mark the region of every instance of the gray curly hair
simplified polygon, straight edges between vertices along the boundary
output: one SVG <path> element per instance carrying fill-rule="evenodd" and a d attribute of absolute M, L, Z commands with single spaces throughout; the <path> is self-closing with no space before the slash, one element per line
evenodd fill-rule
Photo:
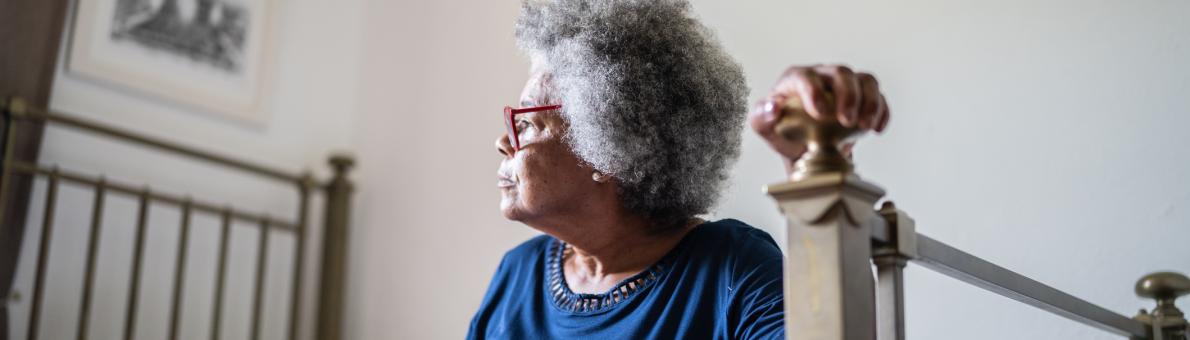
<path fill-rule="evenodd" d="M 729 169 L 738 157 L 748 90 L 740 66 L 724 52 L 710 31 L 692 16 L 690 6 L 685 0 L 529 0 L 524 3 L 515 29 L 519 46 L 534 60 L 535 67 L 549 74 L 554 96 L 563 104 L 562 117 L 570 125 L 565 140 L 576 155 L 598 171 L 618 179 L 620 200 L 627 210 L 640 214 L 663 227 L 675 226 L 688 218 L 711 211 L 729 176 Z"/>

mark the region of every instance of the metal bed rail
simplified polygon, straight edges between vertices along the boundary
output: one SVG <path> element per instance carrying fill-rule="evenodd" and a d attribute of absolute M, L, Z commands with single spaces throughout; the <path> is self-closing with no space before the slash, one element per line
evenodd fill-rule
<path fill-rule="evenodd" d="M 1124 316 L 992 263 L 919 233 L 912 233 L 912 221 L 905 218 L 905 214 L 890 203 L 879 211 L 885 218 L 872 221 L 873 261 L 877 269 L 877 290 L 897 290 L 892 293 L 877 293 L 877 300 L 893 302 L 898 311 L 878 311 L 877 315 L 887 315 L 892 317 L 903 312 L 903 279 L 900 271 L 908 263 L 914 263 L 945 275 L 1012 299 L 1090 326 L 1122 336 L 1138 338 L 1146 338 L 1149 326 L 1141 321 Z M 881 326 L 903 331 L 903 319 L 889 318 L 890 324 Z M 913 242 L 916 246 L 898 248 L 897 242 Z M 901 221 L 889 221 L 898 217 Z"/>
<path fill-rule="evenodd" d="M 785 275 L 786 327 L 788 339 L 858 340 L 863 339 L 905 339 L 903 268 L 911 262 L 948 276 L 1072 320 L 1131 339 L 1166 340 L 1186 340 L 1188 324 L 1183 313 L 1174 306 L 1177 298 L 1190 293 L 1190 278 L 1175 272 L 1157 272 L 1141 278 L 1134 289 L 1137 295 L 1156 300 L 1156 307 L 1150 312 L 1143 310 L 1132 319 L 1108 310 L 916 232 L 914 220 L 889 201 L 879 209 L 873 208 L 885 193 L 881 188 L 858 177 L 850 160 L 840 150 L 840 144 L 858 137 L 862 132 L 835 122 L 810 119 L 798 102 L 789 102 L 776 129 L 779 136 L 807 144 L 807 151 L 794 165 L 790 181 L 767 186 L 766 192 L 775 199 L 787 222 Z"/>
<path fill-rule="evenodd" d="M 334 155 L 329 160 L 334 176 L 325 182 L 318 182 L 309 171 L 296 174 L 115 128 L 96 122 L 29 106 L 21 98 L 3 98 L 0 102 L 4 125 L 4 150 L 0 172 L 0 189 L 9 187 L 16 180 L 30 180 L 37 175 L 46 179 L 46 196 L 37 255 L 27 339 L 39 339 L 49 250 L 53 245 L 55 207 L 60 183 L 69 182 L 94 189 L 85 261 L 85 271 L 77 324 L 77 339 L 87 340 L 94 292 L 96 259 L 106 197 L 113 192 L 137 197 L 136 220 L 122 338 L 132 340 L 135 335 L 145 243 L 144 238 L 150 203 L 161 203 L 178 207 L 181 212 L 169 313 L 168 339 L 176 339 L 184 289 L 191 220 L 194 213 L 206 213 L 219 216 L 221 228 L 217 256 L 210 335 L 212 340 L 220 338 L 231 224 L 236 220 L 258 225 L 259 234 L 251 302 L 249 339 L 258 339 L 261 335 L 262 300 L 266 287 L 265 276 L 271 232 L 292 233 L 295 239 L 289 288 L 290 304 L 287 317 L 286 339 L 298 338 L 302 306 L 303 279 L 306 269 L 303 259 L 306 253 L 311 195 L 324 195 L 320 286 L 315 313 L 316 324 L 313 339 L 340 339 L 350 201 L 353 185 L 346 175 L 355 163 L 349 155 Z M 297 215 L 290 220 L 274 218 L 267 214 L 243 211 L 232 206 L 153 191 L 146 185 L 134 185 L 49 166 L 24 162 L 13 158 L 16 137 L 24 127 L 32 127 L 38 124 L 54 124 L 184 157 L 218 165 L 234 171 L 251 174 L 292 186 L 298 198 Z M 0 216 L 7 200 L 28 198 L 6 197 L 7 190 L 0 191 Z"/>

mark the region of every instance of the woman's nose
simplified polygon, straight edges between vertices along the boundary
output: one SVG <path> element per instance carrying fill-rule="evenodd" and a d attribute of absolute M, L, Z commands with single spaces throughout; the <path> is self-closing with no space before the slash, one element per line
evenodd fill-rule
<path fill-rule="evenodd" d="M 511 157 L 515 151 L 512 146 L 510 142 L 509 138 L 507 134 L 502 134 L 495 142 L 495 146 L 497 151 L 506 157 Z"/>

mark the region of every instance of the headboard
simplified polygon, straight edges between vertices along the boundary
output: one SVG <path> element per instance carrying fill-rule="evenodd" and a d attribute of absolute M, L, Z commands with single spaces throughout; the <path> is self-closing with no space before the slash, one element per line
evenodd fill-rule
<path fill-rule="evenodd" d="M 23 247 L 35 246 L 35 265 L 29 296 L 26 339 L 39 340 L 43 328 L 63 326 L 64 318 L 56 317 L 48 323 L 43 306 L 47 294 L 46 279 L 52 264 L 67 260 L 84 264 L 77 317 L 73 320 L 77 339 L 87 339 L 96 310 L 93 301 L 98 294 L 107 294 L 96 289 L 96 262 L 104 229 L 105 200 L 111 195 L 131 196 L 137 202 L 129 280 L 123 294 L 127 294 L 122 320 L 123 339 L 135 338 L 140 309 L 145 258 L 147 217 L 151 207 L 165 205 L 179 208 L 178 233 L 168 314 L 168 339 L 178 338 L 184 292 L 192 278 L 186 278 L 193 215 L 203 214 L 217 218 L 220 226 L 211 313 L 207 332 L 210 339 L 220 339 L 227 297 L 224 293 L 228 262 L 238 260 L 255 261 L 250 307 L 249 339 L 261 339 L 262 300 L 269 289 L 287 288 L 290 308 L 286 309 L 284 339 L 299 338 L 304 308 L 309 308 L 316 323 L 311 339 L 340 339 L 341 333 L 347 238 L 353 186 L 347 175 L 354 164 L 353 157 L 335 154 L 329 158 L 333 176 L 319 181 L 310 171 L 290 172 L 128 131 L 58 112 L 32 107 L 20 98 L 0 98 L 0 108 L 3 112 L 3 155 L 0 173 L 0 189 L 22 181 L 45 180 L 44 206 L 29 209 L 41 209 L 42 218 L 38 231 L 40 236 L 33 245 L 28 237 Z M 40 126 L 57 126 L 87 133 L 96 137 L 146 147 L 168 155 L 211 164 L 226 171 L 249 175 L 291 187 L 298 203 L 295 215 L 283 218 L 273 217 L 266 213 L 169 192 L 155 190 L 149 184 L 120 182 L 83 170 L 25 162 L 13 157 L 16 138 L 22 131 Z M 87 242 L 82 257 L 49 261 L 56 230 L 55 218 L 64 214 L 89 215 Z M 303 301 L 304 277 L 311 266 L 302 260 L 307 252 L 312 198 L 319 194 L 324 205 L 322 213 L 319 286 L 315 301 Z M 294 242 L 289 279 L 285 284 L 265 283 L 271 235 L 292 235 Z M 255 225 L 258 231 L 254 259 L 229 258 L 232 223 Z M 89 210 L 56 212 L 59 188 L 64 182 L 94 191 Z M 9 190 L 0 190 L 0 208 L 11 206 L 9 200 L 27 200 L 27 197 L 5 197 Z M 1 273 L 0 278 L 12 277 L 14 273 Z M 7 339 L 10 334 L 0 334 L 0 339 Z"/>

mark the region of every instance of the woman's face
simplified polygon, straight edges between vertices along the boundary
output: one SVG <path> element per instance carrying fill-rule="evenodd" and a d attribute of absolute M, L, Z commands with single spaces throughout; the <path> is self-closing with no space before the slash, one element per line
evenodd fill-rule
<path fill-rule="evenodd" d="M 507 133 L 496 140 L 496 147 L 503 157 L 498 172 L 498 186 L 502 195 L 500 208 L 505 217 L 532 225 L 534 221 L 544 221 L 580 211 L 600 183 L 593 180 L 593 169 L 583 164 L 562 139 L 568 128 L 558 109 L 520 114 L 515 117 L 521 149 L 514 151 Z M 522 92 L 519 105 L 523 107 L 560 104 L 552 94 L 548 73 L 535 73 L 527 82 Z"/>

